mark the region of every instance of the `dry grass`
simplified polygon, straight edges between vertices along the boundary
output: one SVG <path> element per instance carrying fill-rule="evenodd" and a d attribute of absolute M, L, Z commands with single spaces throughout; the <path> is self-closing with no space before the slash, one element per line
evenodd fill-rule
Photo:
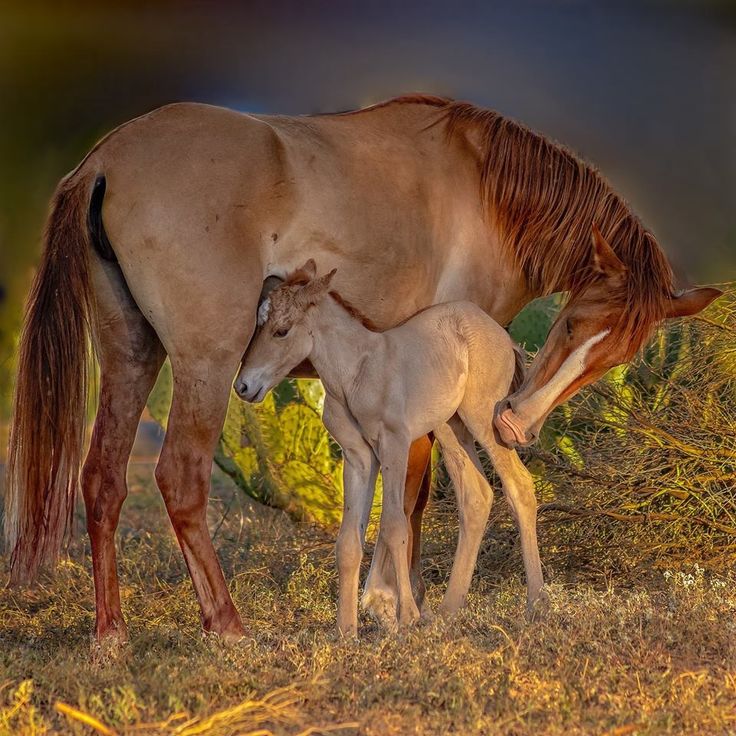
<path fill-rule="evenodd" d="M 133 469 L 133 491 L 124 511 L 120 534 L 123 603 L 131 634 L 129 650 L 116 657 L 92 652 L 89 635 L 93 625 L 93 595 L 88 551 L 81 536 L 68 562 L 33 591 L 0 591 L 0 734 L 169 734 L 215 736 L 230 734 L 528 734 L 591 734 L 732 733 L 736 726 L 736 579 L 696 568 L 664 573 L 636 566 L 624 571 L 604 557 L 582 567 L 566 550 L 577 544 L 584 551 L 590 530 L 585 519 L 565 524 L 565 546 L 555 542 L 561 526 L 544 523 L 540 540 L 550 582 L 552 609 L 545 623 L 524 624 L 520 556 L 503 502 L 497 502 L 467 609 L 452 622 L 435 621 L 398 636 L 385 636 L 364 620 L 359 644 L 337 642 L 332 631 L 336 587 L 331 534 L 291 521 L 284 513 L 252 505 L 222 477 L 216 477 L 210 516 L 233 595 L 252 636 L 232 649 L 200 634 L 195 602 L 180 555 L 146 471 Z M 430 603 L 437 605 L 447 576 L 454 542 L 451 504 L 436 504 L 428 523 L 426 568 Z"/>

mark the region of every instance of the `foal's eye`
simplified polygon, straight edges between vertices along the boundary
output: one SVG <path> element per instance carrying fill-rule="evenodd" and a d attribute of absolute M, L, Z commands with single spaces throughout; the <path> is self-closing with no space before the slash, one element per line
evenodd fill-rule
<path fill-rule="evenodd" d="M 570 319 L 567 319 L 565 324 L 567 333 L 567 335 L 571 337 L 573 333 L 573 327 L 572 323 Z"/>
<path fill-rule="evenodd" d="M 273 333 L 274 337 L 281 338 L 285 337 L 288 333 L 290 328 L 287 328 L 283 329 L 277 330 Z"/>

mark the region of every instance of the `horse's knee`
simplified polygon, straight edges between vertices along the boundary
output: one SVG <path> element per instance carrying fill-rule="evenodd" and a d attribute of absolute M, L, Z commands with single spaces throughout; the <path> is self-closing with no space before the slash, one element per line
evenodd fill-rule
<path fill-rule="evenodd" d="M 347 529 L 341 529 L 336 542 L 336 554 L 338 569 L 340 574 L 349 573 L 359 567 L 362 556 L 362 546 L 359 533 L 356 529 L 351 528 Z"/>
<path fill-rule="evenodd" d="M 380 532 L 389 548 L 393 550 L 399 547 L 406 547 L 408 544 L 409 533 L 408 524 L 405 516 L 397 514 L 389 514 L 381 518 L 381 528 Z"/>
<path fill-rule="evenodd" d="M 203 460 L 190 457 L 175 457 L 170 453 L 163 451 L 154 471 L 155 479 L 164 501 L 173 525 L 178 529 L 192 523 L 198 523 L 206 509 L 209 488 L 208 479 L 203 470 L 204 464 Z"/>
<path fill-rule="evenodd" d="M 473 529 L 484 529 L 486 525 L 492 504 L 492 494 L 488 493 L 476 493 L 468 502 L 465 511 L 466 523 Z"/>

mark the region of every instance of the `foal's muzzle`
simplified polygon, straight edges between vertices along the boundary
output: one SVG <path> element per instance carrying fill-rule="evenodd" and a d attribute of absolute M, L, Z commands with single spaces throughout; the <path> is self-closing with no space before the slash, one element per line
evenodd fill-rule
<path fill-rule="evenodd" d="M 239 398 L 247 402 L 256 403 L 262 400 L 267 392 L 267 389 L 259 383 L 247 382 L 243 379 L 237 378 L 234 383 L 234 389 Z"/>

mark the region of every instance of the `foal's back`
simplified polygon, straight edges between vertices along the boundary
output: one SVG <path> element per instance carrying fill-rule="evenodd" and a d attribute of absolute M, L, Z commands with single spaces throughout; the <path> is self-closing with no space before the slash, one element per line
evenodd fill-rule
<path fill-rule="evenodd" d="M 384 406 L 394 407 L 406 417 L 411 435 L 420 436 L 448 420 L 472 393 L 474 400 L 482 399 L 491 412 L 494 404 L 505 396 L 512 381 L 516 364 L 514 343 L 503 328 L 472 302 L 449 302 L 427 308 L 400 325 L 383 333 L 385 350 L 371 358 L 371 372 L 383 390 Z"/>

